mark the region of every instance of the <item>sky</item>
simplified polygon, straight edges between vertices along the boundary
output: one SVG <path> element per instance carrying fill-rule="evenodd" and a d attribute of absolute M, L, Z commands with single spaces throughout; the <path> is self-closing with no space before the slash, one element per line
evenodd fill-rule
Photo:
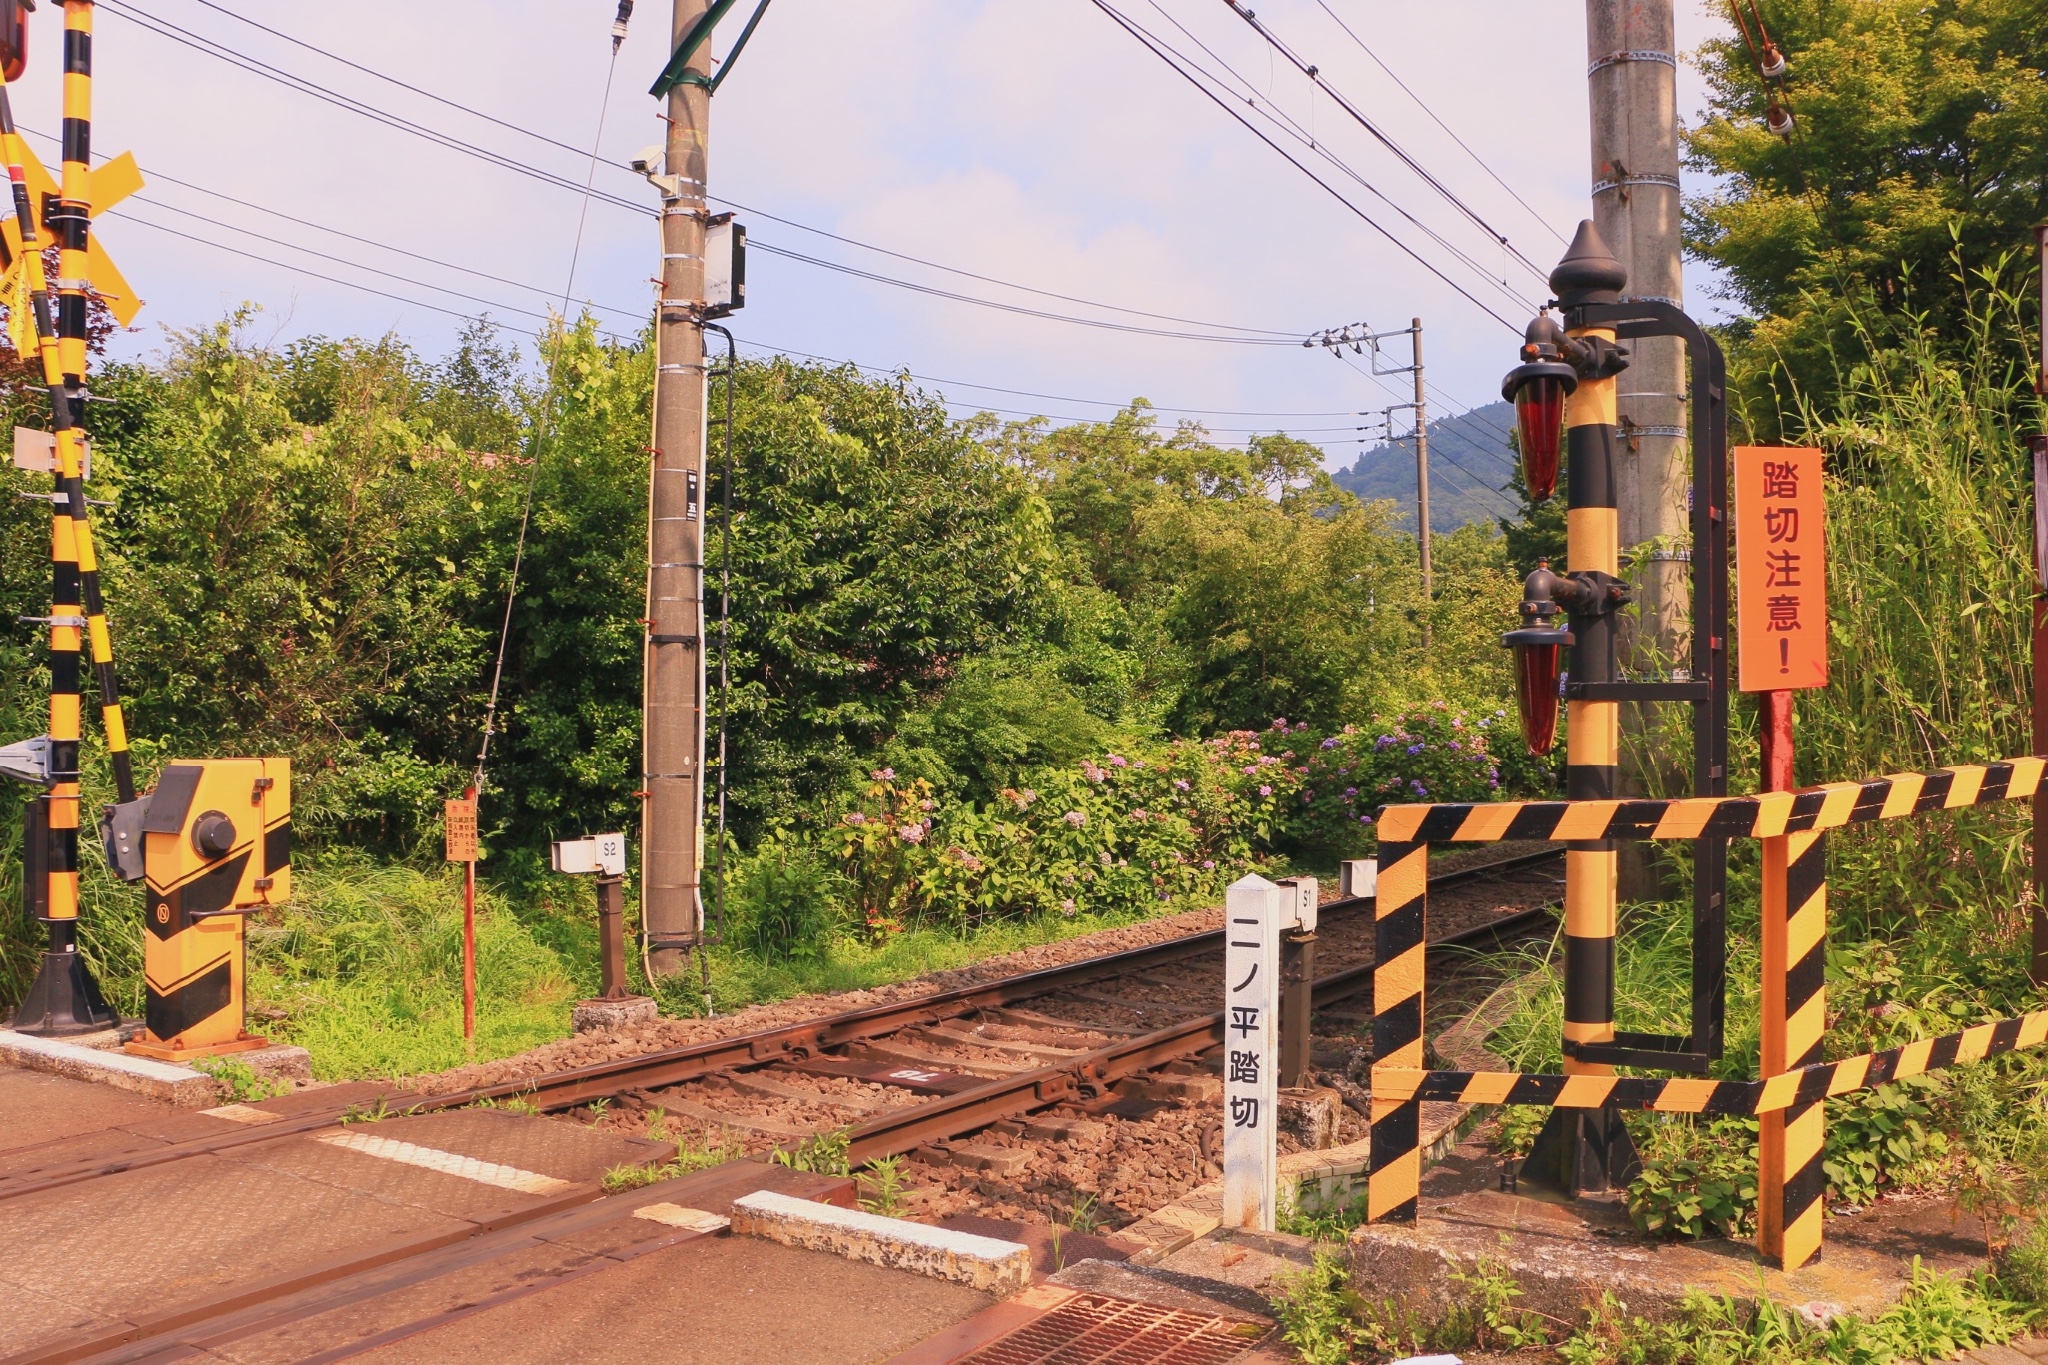
<path fill-rule="evenodd" d="M 1313 331 L 1355 323 L 1392 331 L 1423 319 L 1432 416 L 1492 401 L 1542 285 L 1484 227 L 1546 271 L 1589 206 L 1583 9 L 1559 0 L 1441 0 L 1421 7 L 1376 0 L 1260 0 L 1257 16 L 1478 219 L 1436 192 L 1218 0 L 1109 0 L 1117 11 L 1231 83 L 1238 109 L 1291 119 L 1303 142 L 1263 127 L 1413 249 L 1406 254 L 1230 116 L 1088 0 L 776 0 L 713 102 L 710 189 L 749 226 L 748 307 L 729 321 L 746 353 L 781 351 L 914 374 L 965 413 L 1096 421 L 1141 395 L 1171 419 L 1196 416 L 1224 444 L 1281 429 L 1321 445 L 1334 466 L 1356 458 L 1370 412 L 1409 398 L 1406 376 L 1373 379 L 1368 358 L 1300 346 Z M 149 185 L 98 220 L 95 232 L 148 304 L 117 354 L 162 355 L 176 331 L 213 324 L 247 304 L 250 340 L 394 333 L 428 357 L 443 355 L 475 314 L 527 334 L 566 299 L 625 335 L 642 325 L 656 293 L 655 192 L 625 164 L 662 132 L 648 87 L 667 57 L 668 5 L 642 0 L 614 66 L 608 36 L 617 0 L 350 0 L 105 0 L 96 7 L 94 158 L 133 151 Z M 30 70 L 13 90 L 15 116 L 49 165 L 59 121 L 57 6 L 31 15 Z M 1709 5 L 1677 0 L 1681 53 L 1719 30 Z M 1688 307 L 1711 315 L 1711 280 L 1688 264 Z M 1697 73 L 1680 68 L 1680 118 L 1703 104 Z M 722 58 L 754 0 L 742 0 L 714 47 Z M 885 283 L 775 254 L 779 250 L 889 278 Z M 1406 364 L 1406 338 L 1396 338 L 1381 365 Z"/>

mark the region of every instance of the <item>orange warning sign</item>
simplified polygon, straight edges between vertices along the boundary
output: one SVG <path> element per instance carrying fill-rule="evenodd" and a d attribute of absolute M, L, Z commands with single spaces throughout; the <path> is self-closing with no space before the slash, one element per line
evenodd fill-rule
<path fill-rule="evenodd" d="M 477 803 L 471 799 L 450 799 L 444 803 L 444 825 L 446 848 L 446 860 L 452 862 L 475 862 L 478 856 L 478 832 Z"/>
<path fill-rule="evenodd" d="M 1738 447 L 1734 450 L 1737 619 L 1739 658 L 1739 691 L 1757 692 L 1825 687 L 1828 681 L 1827 623 L 1822 451 L 1810 448 Z"/>

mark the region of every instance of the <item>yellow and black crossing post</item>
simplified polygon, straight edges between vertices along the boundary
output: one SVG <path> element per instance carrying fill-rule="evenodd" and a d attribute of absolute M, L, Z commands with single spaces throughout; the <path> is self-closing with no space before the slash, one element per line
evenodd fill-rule
<path fill-rule="evenodd" d="M 80 654 L 89 641 L 113 771 L 121 801 L 133 800 L 135 791 L 83 483 L 84 439 L 76 419 L 83 402 L 87 357 L 87 288 L 93 269 L 89 232 L 94 177 L 89 167 L 91 3 L 71 0 L 65 5 L 63 181 L 39 212 L 31 196 L 27 168 L 34 164 L 14 125 L 4 88 L 0 88 L 0 134 L 8 166 L 14 220 L 5 245 L 10 271 L 17 271 L 11 329 L 19 352 L 35 347 L 52 407 L 55 455 L 52 532 L 53 604 L 49 619 L 51 691 L 44 779 L 50 790 L 32 802 L 26 823 L 26 872 L 38 873 L 42 885 L 26 889 L 32 909 L 48 924 L 49 941 L 41 971 L 16 1015 L 15 1027 L 48 1034 L 86 1031 L 118 1022 L 77 954 L 79 789 L 78 762 L 81 729 Z M 38 218 L 53 232 L 61 255 L 55 321 L 43 268 Z"/>
<path fill-rule="evenodd" d="M 1428 844 L 1384 841 L 1379 844 L 1379 868 L 1375 904 L 1375 953 L 1372 992 L 1372 1053 L 1375 1066 L 1420 1070 L 1424 1064 L 1424 1011 L 1427 863 Z M 1376 1086 L 1372 1098 L 1369 1154 L 1368 1205 L 1374 1221 L 1415 1222 L 1420 1178 L 1420 1101 L 1413 1098 L 1388 1100 Z"/>
<path fill-rule="evenodd" d="M 1567 796 L 1573 800 L 1613 801 L 1618 795 L 1619 702 L 1597 694 L 1600 687 L 1617 682 L 1616 608 L 1628 599 L 1620 575 L 1615 453 L 1619 443 L 1615 377 L 1628 363 L 1611 327 L 1570 325 L 1577 308 L 1617 302 L 1627 274 L 1586 220 L 1549 279 L 1570 330 L 1542 318 L 1530 328 L 1530 348 L 1571 364 L 1577 381 L 1566 403 L 1567 571 L 1562 577 L 1539 568 L 1528 583 L 1531 600 L 1544 596 L 1569 610 L 1571 641 L 1567 711 Z M 1579 1058 L 1579 1047 L 1615 1044 L 1614 983 L 1617 922 L 1617 843 L 1608 839 L 1579 839 L 1566 844 L 1564 1049 L 1566 1075 L 1613 1075 L 1612 1064 Z M 1632 1178 L 1637 1159 L 1617 1109 L 1555 1109 L 1522 1168 L 1524 1178 L 1574 1193 L 1603 1191 Z"/>

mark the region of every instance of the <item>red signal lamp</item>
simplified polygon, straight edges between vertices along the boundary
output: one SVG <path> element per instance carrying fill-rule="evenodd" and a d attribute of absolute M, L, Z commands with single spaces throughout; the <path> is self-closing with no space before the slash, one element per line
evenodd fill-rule
<path fill-rule="evenodd" d="M 1523 481 L 1531 499 L 1537 502 L 1547 501 L 1555 492 L 1559 472 L 1565 400 L 1576 389 L 1579 377 L 1574 367 L 1561 357 L 1565 338 L 1561 328 L 1546 314 L 1530 323 L 1521 352 L 1524 362 L 1508 373 L 1502 384 L 1502 397 L 1515 404 Z"/>
<path fill-rule="evenodd" d="M 32 6 L 19 0 L 0 0 L 0 78 L 9 83 L 18 80 L 24 72 L 26 63 L 26 10 Z"/>
<path fill-rule="evenodd" d="M 1547 560 L 1541 560 L 1525 585 L 1525 599 L 1521 607 L 1523 626 L 1504 635 L 1501 642 L 1513 651 L 1518 710 L 1522 737 L 1532 755 L 1548 755 L 1554 744 L 1560 692 L 1561 650 L 1574 643 L 1573 632 L 1553 620 L 1564 610 L 1553 595 L 1572 592 L 1573 584 L 1550 571 Z"/>

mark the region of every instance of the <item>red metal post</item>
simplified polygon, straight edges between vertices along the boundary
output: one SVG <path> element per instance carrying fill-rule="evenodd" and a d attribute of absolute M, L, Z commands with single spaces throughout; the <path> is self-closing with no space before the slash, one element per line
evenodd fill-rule
<path fill-rule="evenodd" d="M 2035 755 L 2048 755 L 2048 433 L 2030 438 L 2034 496 L 2034 557 L 2036 576 L 2032 623 L 2032 746 Z M 2035 897 L 2031 926 L 2030 977 L 2037 986 L 2048 985 L 2048 794 L 2037 790 L 2033 803 L 2032 857 Z M 2040 321 L 2040 355 L 2036 394 L 2048 399 L 2048 224 L 2035 227 L 2042 307 Z"/>
<path fill-rule="evenodd" d="M 463 924 L 463 1032 L 466 1040 L 473 1040 L 475 1031 L 476 963 L 475 917 L 475 881 L 476 863 L 474 857 L 465 861 Z M 465 800 L 474 803 L 478 794 L 473 784 L 465 790 Z"/>

